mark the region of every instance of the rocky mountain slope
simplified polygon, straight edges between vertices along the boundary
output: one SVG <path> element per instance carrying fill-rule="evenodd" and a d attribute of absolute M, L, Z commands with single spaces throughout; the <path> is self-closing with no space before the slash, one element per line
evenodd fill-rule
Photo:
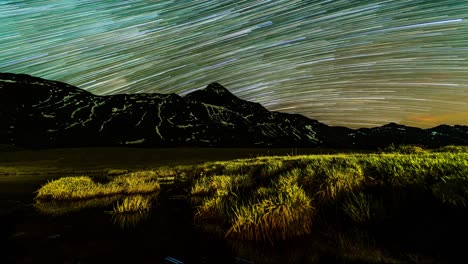
<path fill-rule="evenodd" d="M 332 127 L 300 115 L 269 111 L 259 104 L 239 99 L 218 83 L 209 84 L 205 89 L 195 91 L 183 97 L 173 94 L 122 94 L 107 96 L 98 96 L 73 86 L 63 83 L 20 74 L 0 73 L 0 144 L 28 147 L 70 147 L 127 145 L 132 146 L 228 146 L 245 147 L 258 146 L 313 147 L 317 146 L 355 148 L 369 148 L 384 147 L 390 144 L 417 144 L 433 147 L 451 144 L 468 145 L 468 126 L 451 126 L 443 125 L 429 129 L 409 127 L 392 123 L 379 127 L 353 130 L 345 127 Z"/>

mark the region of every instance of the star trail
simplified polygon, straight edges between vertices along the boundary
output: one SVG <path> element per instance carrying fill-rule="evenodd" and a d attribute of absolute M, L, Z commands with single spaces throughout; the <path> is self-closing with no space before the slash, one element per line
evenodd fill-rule
<path fill-rule="evenodd" d="M 270 110 L 301 114 L 328 124 L 354 128 L 378 126 L 391 122 L 420 127 L 432 127 L 442 123 L 468 125 L 468 0 L 431 1 L 427 0 L 403 0 L 381 1 L 349 0 L 319 1 L 281 0 L 233 1 L 131 0 L 125 1 L 65 0 L 39 1 L 0 1 L 0 72 L 24 73 L 48 79 L 66 82 L 97 94 L 138 93 L 148 92 L 185 94 L 204 87 L 212 82 L 219 82 L 240 98 L 260 103 Z"/>

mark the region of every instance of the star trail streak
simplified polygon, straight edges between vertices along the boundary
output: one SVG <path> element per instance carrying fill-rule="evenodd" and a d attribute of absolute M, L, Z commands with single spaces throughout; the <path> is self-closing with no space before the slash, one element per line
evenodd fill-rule
<path fill-rule="evenodd" d="M 125 1 L 95 0 L 17 1 L 0 1 L 0 72 L 26 73 L 44 78 L 66 82 L 97 94 L 136 93 L 149 92 L 186 94 L 217 80 L 240 98 L 261 103 L 270 110 L 299 113 L 330 125 L 348 126 L 353 128 L 376 126 L 392 122 L 421 127 L 431 127 L 441 123 L 468 125 L 468 0 L 431 1 L 427 0 L 400 0 L 376 1 L 354 0 L 314 1 L 301 0 L 199 1 L 166 0 L 156 1 L 132 0 Z"/>

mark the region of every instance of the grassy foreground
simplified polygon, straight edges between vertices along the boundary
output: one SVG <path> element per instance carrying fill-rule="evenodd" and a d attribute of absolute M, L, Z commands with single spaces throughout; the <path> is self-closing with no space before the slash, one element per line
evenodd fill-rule
<path fill-rule="evenodd" d="M 407 146 L 396 148 L 392 147 L 388 151 L 377 154 L 350 154 L 266 157 L 207 163 L 195 168 L 196 173 L 191 190 L 191 199 L 197 210 L 195 220 L 202 224 L 209 223 L 224 227 L 226 237 L 247 240 L 283 240 L 311 233 L 314 223 L 338 221 L 340 224 L 369 227 L 392 221 L 404 221 L 416 218 L 422 220 L 426 217 L 436 217 L 439 210 L 463 211 L 468 204 L 468 153 L 464 147 L 449 147 L 433 151 L 426 151 L 418 147 Z"/>
<path fill-rule="evenodd" d="M 99 183 L 86 176 L 62 178 L 48 183 L 38 190 L 36 200 L 77 200 L 121 194 L 130 196 L 115 205 L 114 212 L 144 211 L 149 209 L 149 200 L 138 195 L 159 190 L 158 176 L 174 174 L 176 179 L 184 179 L 188 185 L 187 195 L 195 208 L 195 221 L 201 225 L 214 225 L 226 237 L 241 240 L 270 241 L 286 240 L 312 233 L 315 226 L 325 223 L 355 226 L 369 228 L 377 226 L 383 228 L 388 221 L 403 223 L 425 219 L 437 219 L 439 212 L 464 212 L 468 203 L 468 147 L 447 147 L 431 151 L 413 146 L 391 147 L 380 153 L 279 156 L 273 156 L 210 162 L 194 166 L 162 168 L 157 171 L 134 172 L 111 177 L 108 183 Z"/>

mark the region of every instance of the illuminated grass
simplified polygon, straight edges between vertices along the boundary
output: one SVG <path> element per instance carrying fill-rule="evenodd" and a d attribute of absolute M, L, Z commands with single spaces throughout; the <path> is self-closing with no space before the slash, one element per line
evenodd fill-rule
<path fill-rule="evenodd" d="M 208 219 L 221 219 L 228 215 L 232 215 L 234 207 L 239 199 L 240 195 L 253 185 L 253 181 L 250 177 L 243 175 L 230 176 L 224 175 L 217 175 L 212 177 L 203 177 L 196 181 L 191 191 L 192 199 L 194 203 L 199 204 L 197 212 L 195 216 L 195 220 Z"/>
<path fill-rule="evenodd" d="M 353 190 L 359 187 L 365 180 L 362 167 L 359 165 L 358 160 L 351 156 L 348 157 L 336 157 L 320 160 L 316 163 L 307 165 L 304 171 L 303 179 L 305 188 L 311 191 L 317 191 L 314 195 L 318 196 L 324 200 L 332 200 L 337 198 L 341 193 L 345 193 Z"/>
<path fill-rule="evenodd" d="M 285 239 L 310 233 L 314 211 L 311 200 L 302 188 L 295 184 L 296 179 L 283 177 L 278 179 L 272 188 L 261 187 L 256 190 L 255 195 L 250 202 L 242 204 L 242 200 L 252 189 L 254 181 L 249 177 L 244 175 L 230 176 L 223 175 L 203 178 L 197 181 L 192 189 L 192 200 L 199 204 L 195 219 L 199 221 L 218 219 L 220 222 L 231 225 L 225 236 L 245 240 L 267 240 L 272 241 L 280 239 Z M 207 195 L 202 199 L 198 199 L 199 195 Z"/>
<path fill-rule="evenodd" d="M 160 189 L 157 172 L 151 171 L 141 171 L 128 174 L 117 176 L 107 183 L 98 183 L 94 181 L 88 176 L 68 177 L 61 178 L 50 182 L 41 187 L 37 192 L 36 199 L 39 200 L 62 200 L 85 199 L 103 196 L 108 196 L 120 194 L 136 194 L 156 192 Z"/>
<path fill-rule="evenodd" d="M 132 196 L 125 197 L 122 201 L 117 202 L 116 206 L 114 206 L 113 212 L 116 213 L 133 213 L 137 212 L 148 211 L 151 207 L 151 196 L 136 195 L 132 195 Z"/>
<path fill-rule="evenodd" d="M 299 186 L 294 185 L 282 186 L 277 192 L 262 199 L 254 203 L 239 207 L 235 210 L 233 219 L 231 220 L 232 224 L 225 236 L 243 240 L 267 241 L 284 240 L 297 236 L 308 234 L 311 232 L 312 222 L 314 215 L 314 210 L 311 200 Z"/>
<path fill-rule="evenodd" d="M 190 199 L 196 210 L 194 217 L 196 224 L 211 226 L 229 238 L 244 240 L 273 241 L 290 239 L 312 233 L 318 222 L 332 219 L 336 222 L 357 224 L 362 227 L 370 224 L 375 225 L 384 219 L 388 221 L 398 218 L 403 221 L 412 208 L 424 208 L 430 217 L 432 207 L 441 208 L 446 207 L 464 210 L 468 204 L 468 154 L 462 146 L 429 151 L 416 147 L 403 146 L 397 151 L 367 154 L 342 154 L 262 157 L 212 162 L 197 165 L 131 173 L 123 175 L 107 175 L 108 182 L 100 183 L 86 176 L 62 178 L 44 185 L 37 193 L 36 202 L 51 200 L 63 201 L 84 199 L 119 194 L 131 196 L 114 206 L 115 215 L 125 212 L 146 212 L 151 206 L 150 200 L 146 201 L 141 198 L 130 198 L 140 194 L 156 192 L 164 182 L 161 178 L 168 180 L 166 184 L 177 179 L 187 181 Z M 404 213 L 400 213 L 402 206 L 406 208 Z"/>
<path fill-rule="evenodd" d="M 265 157 L 208 163 L 196 166 L 196 173 L 192 174 L 195 179 L 191 189 L 192 202 L 198 208 L 194 219 L 201 224 L 205 222 L 210 224 L 217 223 L 224 228 L 226 237 L 245 240 L 284 240 L 311 233 L 312 223 L 318 219 L 326 221 L 327 217 L 340 217 L 362 225 L 378 223 L 387 217 L 406 217 L 398 211 L 401 206 L 424 206 L 430 216 L 432 206 L 449 206 L 462 208 L 468 206 L 468 155 L 462 147 L 447 148 L 447 151 L 427 151 L 417 146 L 401 146 L 389 153 L 314 155 L 271 157 Z M 429 199 L 433 204 L 420 204 L 423 199 Z M 412 197 L 419 197 L 408 201 Z"/>

